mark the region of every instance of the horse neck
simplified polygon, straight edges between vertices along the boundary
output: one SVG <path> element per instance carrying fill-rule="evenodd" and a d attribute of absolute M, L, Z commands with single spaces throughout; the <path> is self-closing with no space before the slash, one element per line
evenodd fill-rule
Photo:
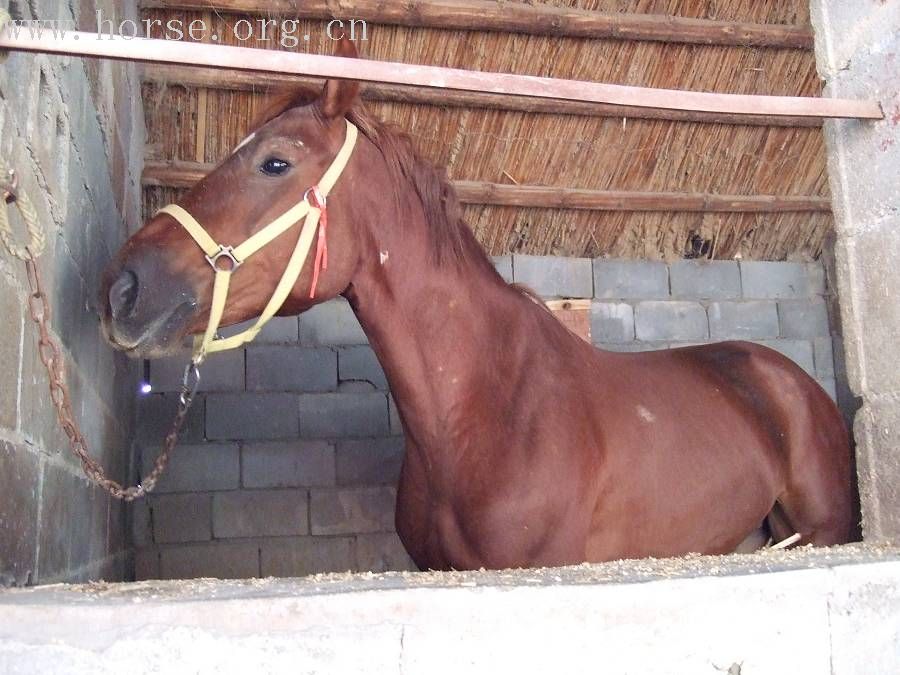
<path fill-rule="evenodd" d="M 346 294 L 385 372 L 409 438 L 417 448 L 440 447 L 459 431 L 454 413 L 464 407 L 460 402 L 471 399 L 477 388 L 490 386 L 490 374 L 497 371 L 492 356 L 504 339 L 497 329 L 505 323 L 501 316 L 512 316 L 510 305 L 523 297 L 505 284 L 474 243 L 460 260 L 447 260 L 437 265 L 422 207 L 409 203 L 402 218 L 384 218 L 365 227 L 359 268 Z"/>

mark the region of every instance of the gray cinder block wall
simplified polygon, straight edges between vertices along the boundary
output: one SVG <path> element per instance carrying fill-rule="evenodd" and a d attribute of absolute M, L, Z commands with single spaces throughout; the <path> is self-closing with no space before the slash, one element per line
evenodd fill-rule
<path fill-rule="evenodd" d="M 101 338 L 95 300 L 101 272 L 130 229 L 140 224 L 140 185 L 144 140 L 139 80 L 133 66 L 14 53 L 0 67 L 0 158 L 17 171 L 21 185 L 35 204 L 48 235 L 48 247 L 39 264 L 54 308 L 54 330 L 65 351 L 68 381 L 77 415 L 93 452 L 119 481 L 127 477 L 131 456 L 136 366 L 108 348 Z M 46 373 L 37 356 L 33 327 L 26 309 L 27 283 L 23 264 L 2 250 L 0 254 L 0 543 L 0 586 L 100 579 L 118 580 L 129 576 L 126 508 L 86 482 L 59 426 L 49 397 Z M 109 15 L 137 17 L 135 2 L 0 1 L 15 19 L 66 19 L 92 31 L 98 9 Z M 17 232 L 22 233 L 21 221 L 11 207 L 12 220 Z"/>
<path fill-rule="evenodd" d="M 299 318 L 280 318 L 266 328 L 260 340 L 244 350 L 214 355 L 204 369 L 203 390 L 188 424 L 183 445 L 176 451 L 169 471 L 150 500 L 135 505 L 134 530 L 138 578 L 294 576 L 327 571 L 408 569 L 412 566 L 393 530 L 394 491 L 403 451 L 402 433 L 381 369 L 348 305 L 342 300 L 323 304 Z M 820 263 L 716 262 L 683 261 L 674 263 L 508 256 L 495 260 L 504 278 L 527 284 L 547 298 L 590 298 L 593 341 L 607 350 L 638 351 L 737 338 L 761 342 L 790 356 L 833 393 L 835 389 L 831 339 L 825 301 L 826 283 Z M 138 417 L 144 468 L 149 469 L 173 411 L 186 355 L 150 363 L 154 393 L 141 401 Z"/>
<path fill-rule="evenodd" d="M 836 277 L 850 388 L 863 404 L 855 418 L 855 430 L 864 540 L 900 544 L 900 340 L 900 146 L 900 2 L 812 0 L 811 17 L 815 31 L 817 64 L 828 96 L 877 100 L 886 115 L 882 121 L 827 121 L 825 128 L 831 190 L 834 196 Z"/>

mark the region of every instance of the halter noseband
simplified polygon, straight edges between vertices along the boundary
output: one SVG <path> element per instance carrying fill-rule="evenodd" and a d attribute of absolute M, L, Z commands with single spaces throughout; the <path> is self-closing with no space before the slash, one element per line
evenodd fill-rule
<path fill-rule="evenodd" d="M 327 269 L 327 241 L 326 237 L 327 217 L 326 202 L 327 196 L 343 172 L 352 154 L 358 134 L 357 128 L 347 120 L 347 133 L 343 146 L 318 184 L 306 191 L 303 200 L 236 247 L 218 244 L 191 214 L 178 205 L 171 204 L 158 211 L 176 219 L 205 253 L 207 261 L 215 271 L 213 294 L 209 320 L 205 333 L 194 338 L 192 366 L 196 369 L 210 353 L 237 348 L 253 340 L 284 303 L 300 275 L 317 231 L 318 241 L 310 298 L 314 298 L 321 270 Z M 267 305 L 252 327 L 234 336 L 223 338 L 217 336 L 227 300 L 231 276 L 247 259 L 292 227 L 305 217 L 305 221 L 288 264 Z"/>

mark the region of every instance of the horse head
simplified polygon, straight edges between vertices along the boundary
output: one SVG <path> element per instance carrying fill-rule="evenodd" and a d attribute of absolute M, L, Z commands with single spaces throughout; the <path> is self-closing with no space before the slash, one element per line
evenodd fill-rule
<path fill-rule="evenodd" d="M 297 314 L 346 290 L 357 264 L 358 250 L 349 203 L 364 176 L 349 136 L 357 130 L 345 120 L 358 95 L 358 83 L 330 79 L 318 96 L 295 92 L 277 96 L 250 134 L 234 152 L 176 202 L 153 217 L 127 241 L 104 274 L 101 297 L 104 332 L 114 346 L 136 357 L 156 357 L 178 350 L 186 336 L 255 318 L 271 305 L 277 286 L 286 287 L 282 303 L 271 311 L 281 314 Z M 286 271 L 294 259 L 309 210 L 322 214 L 312 224 L 315 231 L 306 234 L 309 253 L 296 262 L 292 285 Z M 230 271 L 226 299 L 214 327 L 211 314 L 215 314 L 217 271 Z M 352 42 L 340 40 L 338 56 L 357 56 Z M 329 174 L 334 189 L 327 199 L 319 188 Z"/>

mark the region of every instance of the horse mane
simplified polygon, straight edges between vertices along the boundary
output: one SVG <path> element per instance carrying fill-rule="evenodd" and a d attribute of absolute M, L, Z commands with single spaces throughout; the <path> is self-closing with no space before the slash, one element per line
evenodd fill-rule
<path fill-rule="evenodd" d="M 388 167 L 394 188 L 395 205 L 401 209 L 399 187 L 405 184 L 412 188 L 424 210 L 434 260 L 436 264 L 472 262 L 496 272 L 493 264 L 461 216 L 462 209 L 455 190 L 443 168 L 438 168 L 422 158 L 415 149 L 409 135 L 395 126 L 379 121 L 369 113 L 358 100 L 347 117 L 382 155 Z M 318 98 L 320 92 L 305 89 L 281 92 L 272 96 L 268 104 L 255 119 L 251 128 L 256 129 L 291 108 L 309 105 Z"/>

